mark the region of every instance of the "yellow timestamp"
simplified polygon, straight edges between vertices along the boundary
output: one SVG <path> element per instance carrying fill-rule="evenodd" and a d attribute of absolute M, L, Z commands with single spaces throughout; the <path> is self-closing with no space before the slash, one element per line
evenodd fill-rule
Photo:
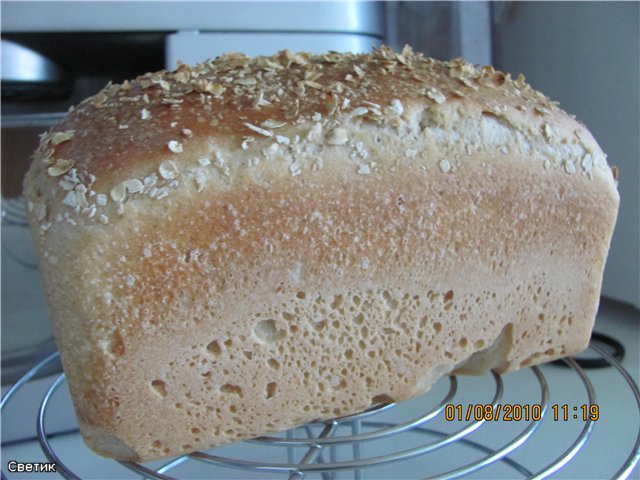
<path fill-rule="evenodd" d="M 446 404 L 444 411 L 446 421 L 540 421 L 545 414 L 545 408 L 540 404 Z M 585 404 L 573 406 L 566 404 L 553 404 L 550 409 L 554 421 L 586 420 L 595 421 L 599 420 L 599 406 L 595 404 Z"/>
<path fill-rule="evenodd" d="M 557 404 L 553 404 L 551 407 L 554 421 L 568 421 L 572 420 L 591 421 L 595 421 L 599 420 L 599 408 L 598 404 L 583 404 L 579 405 Z"/>
<path fill-rule="evenodd" d="M 445 405 L 445 420 L 448 421 L 500 421 L 538 421 L 542 419 L 543 411 L 541 404 L 506 404 L 470 404 L 465 406 L 461 404 L 449 404 Z"/>

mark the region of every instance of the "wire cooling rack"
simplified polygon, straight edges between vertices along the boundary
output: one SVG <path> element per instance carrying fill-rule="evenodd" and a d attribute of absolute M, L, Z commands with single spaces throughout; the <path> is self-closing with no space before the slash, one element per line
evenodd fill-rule
<path fill-rule="evenodd" d="M 506 422 L 504 416 L 496 418 L 497 409 L 510 397 L 504 378 L 494 372 L 471 382 L 474 392 L 480 384 L 474 403 L 459 403 L 460 379 L 454 376 L 441 380 L 431 392 L 413 401 L 414 405 L 389 403 L 378 405 L 357 414 L 299 427 L 275 436 L 268 436 L 203 452 L 196 452 L 164 462 L 144 465 L 130 462 L 119 462 L 125 472 L 121 478 L 130 478 L 133 472 L 140 478 L 171 480 L 183 478 L 286 478 L 293 480 L 308 478 L 336 479 L 341 478 L 456 478 L 468 476 L 515 478 L 547 478 L 557 473 L 570 464 L 592 456 L 587 447 L 599 420 L 592 407 L 599 404 L 596 391 L 590 378 L 574 359 L 567 357 L 564 361 L 569 370 L 553 366 L 533 367 L 517 373 L 526 376 L 524 383 L 532 388 L 526 404 L 511 404 L 512 422 Z M 635 422 L 621 462 L 611 466 L 611 478 L 629 478 L 640 460 L 640 393 L 633 379 L 617 360 L 604 349 L 592 343 L 590 349 L 611 365 L 608 375 L 618 375 L 622 388 L 615 391 L 616 405 L 626 396 L 628 413 L 624 415 L 625 423 Z M 47 417 L 65 382 L 64 374 L 60 374 L 47 389 L 37 412 L 37 438 L 46 458 L 57 465 L 57 473 L 68 479 L 83 478 L 72 464 L 72 455 L 58 451 L 55 437 L 47 429 Z M 557 380 L 559 370 L 561 383 L 576 382 L 581 392 L 579 399 L 562 399 L 570 404 L 551 400 L 548 377 Z M 38 364 L 7 392 L 0 404 L 2 411 L 26 383 L 50 363 L 57 360 L 57 352 Z M 551 458 L 542 454 L 541 445 L 553 444 Z M 106 462 L 81 445 L 84 454 Z M 558 427 L 563 429 L 564 442 L 558 442 Z M 611 459 L 610 452 L 599 451 L 602 458 Z M 488 391 L 489 398 L 481 398 Z M 580 407 L 572 408 L 579 401 Z"/>

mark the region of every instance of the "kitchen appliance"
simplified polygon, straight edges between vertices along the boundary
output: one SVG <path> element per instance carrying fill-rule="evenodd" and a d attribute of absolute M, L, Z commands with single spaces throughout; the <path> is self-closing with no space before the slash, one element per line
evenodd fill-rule
<path fill-rule="evenodd" d="M 245 2 L 2 2 L 3 62 L 9 62 L 12 50 L 27 59 L 32 71 L 13 72 L 3 64 L 2 147 L 2 364 L 3 394 L 34 364 L 42 362 L 12 398 L 4 396 L 2 412 L 2 471 L 11 479 L 25 474 L 7 472 L 8 460 L 45 461 L 52 454 L 64 475 L 70 478 L 131 478 L 131 468 L 152 478 L 161 478 L 154 470 L 175 478 L 213 477 L 230 478 L 413 478 L 470 474 L 487 478 L 526 477 L 545 472 L 563 478 L 603 477 L 637 475 L 640 417 L 638 404 L 639 326 L 637 309 L 612 302 L 604 302 L 595 329 L 621 340 L 626 352 L 621 366 L 581 372 L 571 361 L 569 370 L 553 364 L 500 377 L 442 379 L 430 393 L 409 402 L 325 424 L 307 426 L 258 443 L 243 443 L 208 452 L 221 458 L 181 457 L 169 465 L 124 466 L 91 453 L 80 439 L 52 339 L 40 281 L 24 218 L 24 205 L 20 198 L 21 180 L 40 133 L 56 123 L 70 106 L 101 89 L 108 81 L 120 81 L 149 71 L 175 67 L 178 61 L 193 63 L 233 49 L 253 55 L 283 49 L 319 51 L 365 51 L 385 40 L 398 50 L 405 42 L 438 59 L 462 56 L 477 64 L 492 63 L 492 53 L 511 39 L 492 30 L 492 15 L 499 20 L 502 4 L 491 5 L 487 2 Z M 447 405 L 506 404 L 534 407 L 546 401 L 547 407 L 541 420 L 525 422 L 445 420 Z M 573 406 L 580 415 L 584 406 L 598 403 L 600 419 L 574 419 Z M 601 359 L 614 351 L 597 342 L 587 354 Z M 626 273 L 622 280 L 637 288 L 639 283 Z"/>

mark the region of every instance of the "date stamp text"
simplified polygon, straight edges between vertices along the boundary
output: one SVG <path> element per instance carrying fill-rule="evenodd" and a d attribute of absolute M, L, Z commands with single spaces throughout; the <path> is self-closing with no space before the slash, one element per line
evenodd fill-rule
<path fill-rule="evenodd" d="M 446 421 L 540 421 L 546 412 L 542 404 L 497 404 L 446 404 L 444 411 Z M 588 421 L 597 421 L 600 415 L 599 406 L 595 404 L 570 405 L 566 404 L 552 404 L 549 409 L 551 417 L 554 421 L 561 421 L 565 422 L 573 420 Z"/>

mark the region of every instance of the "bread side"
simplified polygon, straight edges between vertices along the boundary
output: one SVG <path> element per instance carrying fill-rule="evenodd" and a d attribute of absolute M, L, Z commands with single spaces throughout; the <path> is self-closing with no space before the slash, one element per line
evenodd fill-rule
<path fill-rule="evenodd" d="M 112 86 L 80 106 L 44 139 L 25 183 L 56 337 L 84 438 L 100 454 L 143 461 L 260 435 L 317 419 L 349 414 L 390 398 L 398 401 L 426 391 L 435 380 L 451 371 L 510 370 L 575 353 L 586 347 L 599 299 L 600 282 L 619 199 L 604 155 L 586 129 L 524 83 L 489 69 L 480 70 L 460 61 L 441 63 L 404 51 L 401 55 L 385 49 L 363 56 L 289 54 L 253 59 L 234 55 L 191 69 L 153 74 L 119 86 Z"/>

